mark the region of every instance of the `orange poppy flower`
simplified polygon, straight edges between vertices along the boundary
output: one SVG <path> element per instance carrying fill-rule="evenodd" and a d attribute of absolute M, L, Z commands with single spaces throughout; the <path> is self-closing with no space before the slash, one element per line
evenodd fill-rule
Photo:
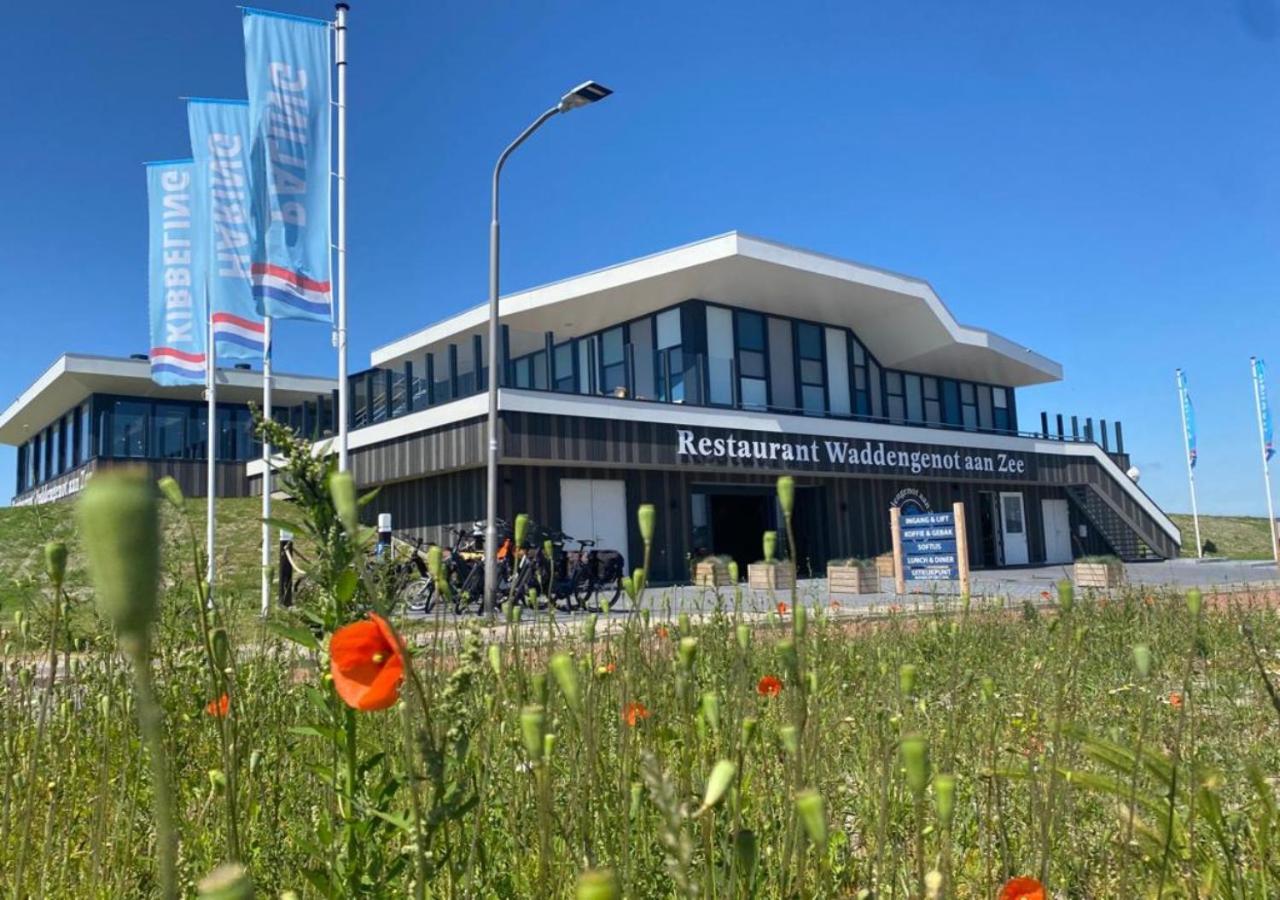
<path fill-rule="evenodd" d="M 784 616 L 788 613 L 789 609 L 787 603 L 780 601 L 776 605 L 776 609 L 779 616 Z"/>
<path fill-rule="evenodd" d="M 835 610 L 841 610 L 841 604 L 836 600 L 831 600 L 829 605 L 830 609 Z"/>
<path fill-rule="evenodd" d="M 604 667 L 605 672 L 610 674 L 615 673 L 617 668 L 616 663 L 612 662 L 608 662 Z"/>
<path fill-rule="evenodd" d="M 228 694 L 224 692 L 219 698 L 206 704 L 205 711 L 207 715 L 222 718 L 227 716 L 229 711 L 229 698 Z"/>
<path fill-rule="evenodd" d="M 1036 879 L 1024 876 L 1018 876 L 1009 880 L 1002 888 L 998 896 L 998 900 L 1045 900 L 1046 896 L 1044 886 Z"/>
<path fill-rule="evenodd" d="M 372 613 L 368 620 L 351 623 L 335 631 L 330 641 L 331 672 L 336 690 L 346 704 L 358 710 L 367 711 L 385 709 L 397 702 L 399 686 L 403 678 L 404 661 L 398 637 L 382 617 Z"/>
<path fill-rule="evenodd" d="M 1051 596 L 1049 591 L 1045 590 L 1046 591 L 1042 591 L 1040 595 L 1042 600 L 1047 601 L 1051 600 Z"/>
<path fill-rule="evenodd" d="M 758 681 L 757 688 L 757 693 L 762 696 L 772 697 L 780 693 L 782 686 L 782 682 L 775 675 L 765 675 Z"/>
<path fill-rule="evenodd" d="M 650 711 L 642 703 L 633 701 L 627 704 L 623 713 L 623 717 L 627 725 L 632 728 L 636 727 L 639 722 L 650 717 Z"/>
<path fill-rule="evenodd" d="M 669 631 L 665 625 L 658 625 L 655 632 L 658 638 L 665 640 L 669 635 Z"/>
<path fill-rule="evenodd" d="M 1183 705 L 1183 698 L 1181 693 L 1177 691 L 1172 691 L 1169 696 L 1169 703 L 1173 709 L 1180 709 Z"/>

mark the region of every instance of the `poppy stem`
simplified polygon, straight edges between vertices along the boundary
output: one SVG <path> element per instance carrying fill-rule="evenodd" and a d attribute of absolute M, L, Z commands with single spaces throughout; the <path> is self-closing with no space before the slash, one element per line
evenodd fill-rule
<path fill-rule="evenodd" d="M 149 639 L 144 631 L 141 635 L 122 636 L 121 643 L 131 659 L 140 730 L 149 755 L 153 782 L 153 808 L 156 824 L 160 896 L 168 900 L 177 897 L 176 878 L 177 837 L 173 817 L 173 801 L 165 752 L 161 709 L 156 700 L 151 676 Z"/>

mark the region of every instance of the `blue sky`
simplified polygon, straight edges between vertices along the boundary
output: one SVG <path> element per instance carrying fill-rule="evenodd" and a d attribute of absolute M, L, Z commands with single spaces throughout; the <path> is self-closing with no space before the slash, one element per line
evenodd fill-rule
<path fill-rule="evenodd" d="M 1121 420 L 1145 488 L 1170 511 L 1188 509 L 1173 369 L 1187 369 L 1199 419 L 1201 509 L 1224 514 L 1265 511 L 1247 357 L 1271 355 L 1280 372 L 1276 322 L 1280 229 L 1280 11 L 1272 0 L 1048 4 L 930 3 L 429 3 L 353 0 L 350 39 L 350 291 L 352 369 L 365 365 L 371 348 L 483 299 L 486 289 L 488 175 L 497 151 L 568 86 L 593 77 L 617 90 L 607 102 L 552 122 L 510 162 L 504 182 L 504 288 L 518 289 L 733 229 L 927 278 L 962 322 L 988 327 L 1064 363 L 1065 382 L 1019 393 L 1023 425 L 1034 426 L 1040 409 Z M 0 305 L 6 317 L 0 404 L 7 404 L 64 350 L 123 355 L 146 349 L 146 234 L 143 160 L 187 155 L 183 96 L 243 96 L 240 18 L 231 2 L 51 3 L 9 7 L 0 69 L 4 216 L 0 216 Z M 279 330 L 278 361 L 288 371 L 333 371 L 325 328 L 292 322 Z M 0 498 L 13 493 L 14 450 L 0 447 Z M 328 17 L 331 5 L 281 0 L 276 9 Z"/>

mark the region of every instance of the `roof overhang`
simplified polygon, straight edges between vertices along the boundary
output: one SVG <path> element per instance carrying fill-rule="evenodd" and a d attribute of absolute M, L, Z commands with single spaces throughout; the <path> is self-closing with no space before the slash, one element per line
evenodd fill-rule
<path fill-rule="evenodd" d="M 884 366 L 1017 387 L 1061 380 L 1062 365 L 990 331 L 958 323 L 928 282 L 733 232 L 505 297 L 501 301 L 501 321 L 515 332 L 538 334 L 551 330 L 558 340 L 583 335 L 693 298 L 852 328 Z M 389 366 L 485 332 L 488 308 L 482 304 L 375 350 L 370 357 L 373 366 Z"/>
<path fill-rule="evenodd" d="M 204 385 L 169 387 L 159 386 L 151 380 L 149 361 L 65 353 L 0 414 L 0 444 L 20 445 L 93 393 L 146 397 L 199 400 L 204 396 Z M 329 394 L 336 386 L 334 379 L 272 373 L 273 404 L 290 405 L 314 399 L 317 394 Z M 261 399 L 262 377 L 260 372 L 234 369 L 218 369 L 219 401 L 235 403 Z"/>

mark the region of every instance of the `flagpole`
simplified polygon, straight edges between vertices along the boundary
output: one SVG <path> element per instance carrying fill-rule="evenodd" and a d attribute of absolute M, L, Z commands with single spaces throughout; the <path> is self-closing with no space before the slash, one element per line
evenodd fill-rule
<path fill-rule="evenodd" d="M 212 604 L 216 570 L 215 555 L 216 517 L 215 519 L 217 439 L 216 408 L 216 346 L 213 329 L 212 310 L 208 312 L 208 337 L 206 353 L 207 363 L 207 451 L 206 455 L 207 469 L 207 515 L 206 528 L 207 584 L 209 604 Z"/>
<path fill-rule="evenodd" d="M 1271 482 L 1269 472 L 1269 464 L 1265 431 L 1263 420 L 1261 399 L 1262 389 L 1255 357 L 1250 357 L 1250 367 L 1252 375 L 1255 398 L 1255 405 L 1259 430 L 1260 446 L 1266 495 L 1271 546 L 1274 561 L 1280 564 L 1280 548 L 1277 544 L 1276 524 L 1273 506 Z"/>
<path fill-rule="evenodd" d="M 1203 544 L 1201 538 L 1193 465 L 1191 459 L 1191 451 L 1186 412 L 1186 391 L 1181 369 L 1176 369 L 1176 376 L 1179 398 L 1179 406 L 1184 439 L 1184 455 L 1186 463 L 1189 482 L 1192 511 L 1196 543 L 1196 554 L 1198 558 L 1203 558 Z"/>
<path fill-rule="evenodd" d="M 270 605 L 271 528 L 269 521 L 271 514 L 272 473 L 271 466 L 271 446 L 265 435 L 262 442 L 263 475 L 261 480 L 262 491 L 261 597 L 260 612 L 263 617 L 268 616 Z M 262 414 L 264 421 L 272 421 L 272 393 L 273 381 L 272 366 L 273 338 L 272 317 L 268 314 L 264 319 L 264 347 L 262 367 Z"/>
<path fill-rule="evenodd" d="M 337 316 L 338 390 L 337 428 L 339 444 L 339 471 L 348 471 L 348 428 L 347 323 L 346 246 L 346 89 L 347 67 L 346 53 L 347 3 L 339 1 L 336 5 L 335 36 L 335 60 L 337 71 L 337 186 L 336 252 L 337 258 L 336 289 Z"/>

